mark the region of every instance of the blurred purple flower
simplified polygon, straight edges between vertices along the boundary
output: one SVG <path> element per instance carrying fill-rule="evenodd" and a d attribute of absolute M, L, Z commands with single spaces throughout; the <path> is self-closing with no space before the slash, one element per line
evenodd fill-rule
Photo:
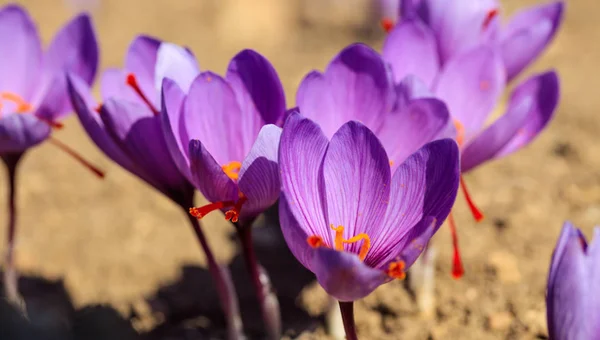
<path fill-rule="evenodd" d="M 0 9 L 0 43 L 3 49 L 0 59 L 0 154 L 20 154 L 50 137 L 52 127 L 62 127 L 58 120 L 65 117 L 71 110 L 67 89 L 66 72 L 77 74 L 86 84 L 91 84 L 95 76 L 98 64 L 98 48 L 93 28 L 89 17 L 84 14 L 77 16 L 61 29 L 54 38 L 44 53 L 36 26 L 26 11 L 17 5 L 9 5 Z"/>
<path fill-rule="evenodd" d="M 388 156 L 379 140 L 366 126 L 354 121 L 345 123 L 329 140 L 316 123 L 293 112 L 288 118 L 282 133 L 279 155 L 282 183 L 282 196 L 280 200 L 280 218 L 286 242 L 298 260 L 307 268 L 315 273 L 319 282 L 330 295 L 341 301 L 352 301 L 366 296 L 378 286 L 395 278 L 404 279 L 404 271 L 415 261 L 449 213 L 457 194 L 459 178 L 458 149 L 455 142 L 449 139 L 431 142 L 406 159 L 392 175 Z"/>
<path fill-rule="evenodd" d="M 203 194 L 212 203 L 206 206 L 189 210 L 193 215 L 200 218 L 212 211 L 221 209 L 226 212 L 226 218 L 235 223 L 240 219 L 250 221 L 276 202 L 279 196 L 280 184 L 277 162 L 277 153 L 281 131 L 280 124 L 285 111 L 285 99 L 282 86 L 275 70 L 266 58 L 251 50 L 244 50 L 235 56 L 230 63 L 225 78 L 211 72 L 203 72 L 192 81 L 187 97 L 179 85 L 167 78 L 163 85 L 163 125 L 170 152 L 180 170 Z"/>
<path fill-rule="evenodd" d="M 500 6 L 497 0 L 457 0 L 453 1 L 441 0 L 400 0 L 402 21 L 418 18 L 430 28 L 436 40 L 439 49 L 440 63 L 444 65 L 458 55 L 482 43 L 489 43 L 499 48 L 501 58 L 505 66 L 508 80 L 512 79 L 537 58 L 552 40 L 562 22 L 564 6 L 564 1 L 557 1 L 541 5 L 533 6 L 519 12 L 512 17 L 506 26 L 501 27 L 500 21 Z"/>
<path fill-rule="evenodd" d="M 408 98 L 397 93 L 390 71 L 382 57 L 368 46 L 361 44 L 354 44 L 343 49 L 329 64 L 324 73 L 313 71 L 304 78 L 298 89 L 296 101 L 301 114 L 319 124 L 328 139 L 346 122 L 354 120 L 359 121 L 375 133 L 383 145 L 390 159 L 392 171 L 408 157 L 425 144 L 446 134 L 447 126 L 452 122 L 445 104 L 437 98 Z"/>
<path fill-rule="evenodd" d="M 178 82 L 183 88 L 188 89 L 192 78 L 199 72 L 195 59 L 187 49 L 168 43 L 163 43 L 151 37 L 139 36 L 130 45 L 126 56 L 124 69 L 108 69 L 103 75 L 101 81 L 102 104 L 98 106 L 91 95 L 89 87 L 77 77 L 70 76 L 70 92 L 74 107 L 83 126 L 92 140 L 115 162 L 148 183 L 180 205 L 187 207 L 192 205 L 193 187 L 179 171 L 171 157 L 161 127 L 161 120 L 159 116 L 160 100 L 160 87 L 163 78 L 167 76 Z"/>
<path fill-rule="evenodd" d="M 598 292 L 600 288 L 600 228 L 595 227 L 593 241 L 589 245 L 582 233 L 569 222 L 565 222 L 560 236 L 552 257 L 549 274 L 546 299 L 549 336 L 549 340 L 569 340 L 573 339 L 588 340 L 598 339 L 600 332 L 600 296 Z"/>

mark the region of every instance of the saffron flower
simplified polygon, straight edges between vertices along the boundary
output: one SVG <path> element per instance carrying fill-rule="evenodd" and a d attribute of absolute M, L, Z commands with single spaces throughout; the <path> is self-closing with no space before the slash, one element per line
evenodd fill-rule
<path fill-rule="evenodd" d="M 102 104 L 98 105 L 92 96 L 89 87 L 76 76 L 71 75 L 69 79 L 69 89 L 73 105 L 84 128 L 95 143 L 108 157 L 125 169 L 142 179 L 168 197 L 187 212 L 194 201 L 194 187 L 179 171 L 170 154 L 167 142 L 162 132 L 160 110 L 160 92 L 163 79 L 167 76 L 178 82 L 182 88 L 187 88 L 198 70 L 198 66 L 192 54 L 187 49 L 146 36 L 138 36 L 130 45 L 126 57 L 124 69 L 111 69 L 104 72 L 101 83 Z M 206 256 L 209 268 L 215 282 L 228 323 L 229 339 L 241 339 L 241 325 L 235 292 L 228 272 L 217 263 L 207 242 L 197 219 L 190 218 L 191 225 Z"/>
<path fill-rule="evenodd" d="M 501 10 L 499 2 L 495 0 L 483 0 L 479 1 L 465 0 L 448 1 L 444 0 L 400 0 L 400 14 L 403 20 L 417 17 L 430 28 L 436 39 L 441 63 L 443 65 L 457 56 L 482 43 L 493 45 L 498 48 L 509 80 L 513 79 L 539 56 L 552 40 L 562 22 L 564 7 L 564 1 L 557 1 L 524 9 L 517 13 L 502 28 L 500 14 Z"/>
<path fill-rule="evenodd" d="M 559 95 L 559 79 L 553 70 L 532 76 L 522 82 L 512 91 L 505 113 L 489 125 L 486 125 L 506 86 L 506 72 L 499 49 L 489 44 L 478 45 L 454 56 L 444 64 L 440 63 L 438 43 L 432 30 L 417 18 L 409 18 L 401 21 L 389 34 L 383 48 L 383 57 L 391 65 L 400 93 L 407 98 L 435 97 L 445 101 L 454 123 L 454 128 L 450 135 L 456 139 L 461 151 L 461 172 L 467 172 L 487 161 L 507 156 L 529 144 L 548 124 L 557 108 Z M 457 247 L 458 243 L 452 217 L 450 223 L 455 246 L 453 275 L 458 278 L 464 273 Z M 474 217 L 478 221 L 483 220 L 483 215 L 473 202 L 467 189 L 465 182 L 461 179 L 461 186 Z"/>
<path fill-rule="evenodd" d="M 324 72 L 312 71 L 302 81 L 297 92 L 296 103 L 301 114 L 319 124 L 325 135 L 329 138 L 345 123 L 353 120 L 360 121 L 378 137 L 392 161 L 392 170 L 401 164 L 403 160 L 412 154 L 425 144 L 448 135 L 448 126 L 452 127 L 452 122 L 446 106 L 441 100 L 433 98 L 413 98 L 406 95 L 402 87 L 398 87 L 394 84 L 390 70 L 383 58 L 374 50 L 364 44 L 353 44 L 342 50 L 329 64 Z"/>
<path fill-rule="evenodd" d="M 384 148 L 373 132 L 362 124 L 354 121 L 344 124 L 329 140 L 316 123 L 295 113 L 290 115 L 284 126 L 279 149 L 279 160 L 282 182 L 282 196 L 280 200 L 280 216 L 282 229 L 286 242 L 297 259 L 315 274 L 320 285 L 333 297 L 343 302 L 349 302 L 365 297 L 380 285 L 395 279 L 404 279 L 405 272 L 425 248 L 431 237 L 447 217 L 457 195 L 459 170 L 457 145 L 451 138 L 428 143 L 401 163 L 392 175 L 389 158 Z"/>
<path fill-rule="evenodd" d="M 45 51 L 43 51 L 36 25 L 24 9 L 16 5 L 8 5 L 0 8 L 0 43 L 3 48 L 0 65 L 0 156 L 7 167 L 9 188 L 9 218 L 6 259 L 4 267 L 4 286 L 8 300 L 17 305 L 21 304 L 17 284 L 17 275 L 14 265 L 14 248 L 16 233 L 16 182 L 17 168 L 25 152 L 30 148 L 46 140 L 69 154 L 100 176 L 104 175 L 96 169 L 66 145 L 51 136 L 52 129 L 63 127 L 59 120 L 65 117 L 71 110 L 67 91 L 66 72 L 75 72 L 89 85 L 95 77 L 98 61 L 98 49 L 93 28 L 89 17 L 83 14 L 75 17 L 59 31 Z"/>
<path fill-rule="evenodd" d="M 182 173 L 200 190 L 210 203 L 206 206 L 190 208 L 190 214 L 199 219 L 212 211 L 221 210 L 225 213 L 225 218 L 234 224 L 239 236 L 248 271 L 253 283 L 261 308 L 269 339 L 278 339 L 282 336 L 278 302 L 270 287 L 268 276 L 256 261 L 251 238 L 251 225 L 256 217 L 277 201 L 280 191 L 280 180 L 277 159 L 282 120 L 286 110 L 283 88 L 275 70 L 266 58 L 251 50 L 243 50 L 230 61 L 225 78 L 211 72 L 202 72 L 192 81 L 187 94 L 177 83 L 166 78 L 163 84 L 163 128 L 171 155 Z"/>
<path fill-rule="evenodd" d="M 593 240 L 588 244 L 583 233 L 569 222 L 565 222 L 552 257 L 549 273 L 546 298 L 547 306 L 547 317 L 550 340 L 568 340 L 572 339 L 589 340 L 597 339 L 600 332 L 600 297 L 597 292 L 600 287 L 600 228 L 595 227 Z"/>

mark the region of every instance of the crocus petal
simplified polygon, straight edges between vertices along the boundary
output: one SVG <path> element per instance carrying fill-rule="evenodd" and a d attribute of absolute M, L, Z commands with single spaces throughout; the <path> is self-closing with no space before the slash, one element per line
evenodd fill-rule
<path fill-rule="evenodd" d="M 107 130 L 114 139 L 118 140 L 123 150 L 135 163 L 140 168 L 145 169 L 149 176 L 152 184 L 159 190 L 171 197 L 177 193 L 185 191 L 187 184 L 172 160 L 164 138 L 160 123 L 160 119 L 144 106 L 124 101 L 110 99 L 101 106 L 100 116 Z"/>
<path fill-rule="evenodd" d="M 190 168 L 194 184 L 210 202 L 227 201 L 236 201 L 238 198 L 238 187 L 226 174 L 208 151 L 199 140 L 191 140 L 189 144 Z"/>
<path fill-rule="evenodd" d="M 296 102 L 302 115 L 307 118 L 317 122 L 327 137 L 330 138 L 347 120 L 345 115 L 338 112 L 335 99 L 330 93 L 331 86 L 325 76 L 321 73 L 317 71 L 312 71 L 306 75 L 299 85 L 296 97 Z"/>
<path fill-rule="evenodd" d="M 389 264 L 397 258 L 401 258 L 404 263 L 406 268 L 409 268 L 417 259 L 427 247 L 430 240 L 438 229 L 439 221 L 435 218 L 431 216 L 427 216 L 422 219 L 404 235 L 398 246 L 402 250 L 398 256 L 389 258 L 388 265 L 384 265 L 383 268 L 389 267 Z"/>
<path fill-rule="evenodd" d="M 319 283 L 329 295 L 340 301 L 354 301 L 366 297 L 380 285 L 390 280 L 388 276 L 382 271 L 368 266 L 360 260 L 356 254 L 331 249 L 322 247 L 314 250 L 310 268 L 315 274 Z"/>
<path fill-rule="evenodd" d="M 379 139 L 385 147 L 393 169 L 400 165 L 409 156 L 415 152 L 425 144 L 438 138 L 445 128 L 451 119 L 446 106 L 442 101 L 431 98 L 420 99 L 412 100 L 404 107 L 400 111 L 391 113 L 387 118 L 385 124 L 378 134 Z"/>
<path fill-rule="evenodd" d="M 460 121 L 464 127 L 465 131 L 464 139 L 468 140 L 478 133 L 485 121 L 496 105 L 504 89 L 505 83 L 504 67 L 498 53 L 490 47 L 482 45 L 478 47 L 452 59 L 444 68 L 437 83 L 435 92 L 439 98 L 446 102 L 452 117 Z"/>
<path fill-rule="evenodd" d="M 66 72 L 68 72 L 77 76 L 88 84 L 92 84 L 95 77 L 99 61 L 99 54 L 97 42 L 89 15 L 82 14 L 76 17 L 55 36 L 44 56 L 42 80 L 38 94 L 40 101 L 33 105 L 37 107 L 36 115 L 52 121 L 58 119 L 71 112 L 71 104 L 68 96 Z"/>
<path fill-rule="evenodd" d="M 344 238 L 348 239 L 361 233 L 365 233 L 371 237 L 375 237 L 384 216 L 389 201 L 391 177 L 389 159 L 383 147 L 375 135 L 365 126 L 355 121 L 351 121 L 342 126 L 332 138 L 323 163 L 323 175 L 325 187 L 328 217 L 328 222 L 336 227 L 340 225 L 344 227 Z M 345 249 L 350 252 L 359 253 L 361 243 L 345 244 Z M 330 230 L 331 240 L 334 240 L 335 231 Z"/>
<path fill-rule="evenodd" d="M 320 116 L 328 115 L 338 116 L 338 121 L 343 123 L 352 120 L 360 121 L 375 132 L 382 125 L 384 115 L 392 108 L 394 99 L 394 90 L 390 73 L 386 64 L 376 51 L 362 44 L 354 44 L 344 49 L 329 65 L 324 73 L 325 83 L 312 80 L 302 83 L 297 98 L 297 104 L 301 112 L 313 118 L 323 126 L 324 131 L 329 138 L 340 126 L 322 125 Z M 317 89 L 306 89 L 305 86 L 317 86 Z M 330 97 L 319 94 L 324 90 Z M 323 122 L 328 122 L 332 120 L 329 116 Z"/>
<path fill-rule="evenodd" d="M 509 80 L 513 78 L 539 56 L 555 35 L 562 21 L 563 16 L 564 4 L 561 0 L 553 3 L 532 7 L 518 13 L 512 18 L 502 33 L 501 41 L 502 57 L 506 67 Z"/>
<path fill-rule="evenodd" d="M 592 258 L 587 255 L 581 234 L 568 225 L 564 226 L 561 238 L 561 248 L 556 250 L 552 259 L 551 271 L 547 294 L 549 334 L 552 339 L 562 340 L 573 339 L 594 339 L 600 330 L 598 305 L 594 305 L 599 300 L 593 296 L 597 290 L 597 281 L 591 281 L 590 273 L 599 269 L 599 258 Z"/>
<path fill-rule="evenodd" d="M 183 140 L 200 139 L 203 145 L 220 165 L 225 165 L 233 161 L 242 162 L 259 132 L 260 127 L 255 131 L 244 131 L 238 122 L 242 115 L 233 90 L 223 78 L 211 72 L 203 72 L 193 82 L 184 105 L 184 109 L 181 126 L 185 126 L 185 131 L 181 131 Z M 240 143 L 248 140 L 248 145 Z"/>
<path fill-rule="evenodd" d="M 416 15 L 418 15 L 418 11 L 422 4 L 423 0 L 396 0 L 400 2 L 398 10 L 399 10 L 398 16 L 404 18 L 404 19 L 408 19 L 413 17 Z"/>
<path fill-rule="evenodd" d="M 492 13 L 497 13 L 500 4 L 495 0 L 477 0 L 479 1 L 465 0 L 448 1 L 446 0 L 423 0 L 417 11 L 421 17 L 433 30 L 438 40 L 441 59 L 442 63 L 449 61 L 458 55 L 495 36 L 499 27 L 499 23 L 498 16 Z"/>
<path fill-rule="evenodd" d="M 440 69 L 440 65 L 435 37 L 433 33 L 430 29 L 417 19 L 401 21 L 389 34 L 385 40 L 382 52 L 383 57 L 392 67 L 395 82 L 399 82 L 408 75 L 414 75 L 421 79 L 427 86 L 431 86 Z"/>
<path fill-rule="evenodd" d="M 127 170 L 147 181 L 149 180 L 134 164 L 118 143 L 107 132 L 98 112 L 92 111 L 96 104 L 90 93 L 90 89 L 86 83 L 71 74 L 68 78 L 68 88 L 73 107 L 84 129 L 92 140 L 108 157 Z"/>
<path fill-rule="evenodd" d="M 36 82 L 39 78 L 42 56 L 41 45 L 37 30 L 35 25 L 25 10 L 16 5 L 10 5 L 3 7 L 0 11 L 0 45 L 4 51 L 0 54 L 0 90 L 10 92 L 20 95 L 24 100 L 29 101 L 34 94 Z"/>
<path fill-rule="evenodd" d="M 38 144 L 46 139 L 50 133 L 50 129 L 49 125 L 31 114 L 10 114 L 0 118 L 0 154 L 9 153 L 20 153 L 33 146 Z"/>
<path fill-rule="evenodd" d="M 255 51 L 246 49 L 237 54 L 230 63 L 225 77 L 232 87 L 235 93 L 241 109 L 244 114 L 241 118 L 240 124 L 256 124 L 262 120 L 263 124 L 272 124 L 283 125 L 282 118 L 286 109 L 285 97 L 282 85 L 275 69 L 267 59 Z M 257 115 L 262 118 L 261 120 L 253 119 L 247 122 L 245 117 L 249 117 L 252 115 Z"/>
<path fill-rule="evenodd" d="M 394 111 L 399 111 L 405 108 L 413 99 L 424 98 L 434 98 L 435 96 L 431 90 L 431 88 L 424 83 L 417 77 L 413 75 L 409 75 L 404 78 L 397 84 L 395 88 L 396 92 L 396 102 L 394 107 Z"/>
<path fill-rule="evenodd" d="M 174 161 L 181 172 L 192 182 L 191 174 L 189 168 L 188 146 L 189 142 L 182 139 L 182 133 L 181 118 L 183 110 L 183 104 L 186 96 L 178 85 L 172 80 L 164 77 L 163 81 L 161 99 L 162 106 L 160 115 L 161 121 L 161 125 L 167 146 Z"/>
<path fill-rule="evenodd" d="M 308 119 L 304 118 L 297 113 L 292 113 L 286 121 L 281 137 L 279 149 L 279 163 L 281 172 L 282 190 L 286 197 L 289 207 L 299 226 L 305 231 L 308 236 L 315 235 L 327 235 L 329 228 L 326 223 L 322 194 L 324 190 L 321 175 L 323 160 L 329 142 L 317 124 Z"/>
<path fill-rule="evenodd" d="M 364 262 L 375 267 L 386 265 L 401 253 L 406 245 L 407 235 L 416 227 L 422 228 L 412 233 L 411 240 L 424 232 L 428 225 L 424 225 L 419 221 L 428 216 L 436 220 L 433 232 L 437 230 L 449 213 L 457 194 L 459 181 L 459 152 L 457 144 L 451 138 L 428 143 L 408 158 L 395 172 L 391 182 L 390 199 L 384 219 L 377 227 L 378 235 L 373 239 L 370 252 Z"/>
<path fill-rule="evenodd" d="M 257 138 L 255 143 L 246 157 L 239 172 L 239 178 L 238 185 L 240 190 L 248 199 L 242 211 L 243 214 L 249 216 L 256 216 L 261 213 L 276 202 L 279 196 L 281 185 L 278 162 L 278 152 L 281 133 L 281 129 L 275 125 L 270 124 L 264 126 L 261 130 Z"/>
<path fill-rule="evenodd" d="M 170 43 L 163 42 L 159 46 L 156 59 L 154 78 L 154 83 L 157 93 L 161 91 L 162 82 L 165 77 L 169 78 L 175 81 L 183 91 L 187 93 L 194 79 L 200 72 L 196 59 L 186 48 Z"/>
<path fill-rule="evenodd" d="M 301 264 L 310 270 L 312 256 L 314 249 L 308 243 L 308 237 L 313 235 L 307 234 L 307 228 L 304 228 L 299 224 L 291 210 L 290 205 L 287 200 L 285 194 L 281 193 L 279 201 L 279 217 L 282 233 L 287 244 L 292 253 Z"/>
<path fill-rule="evenodd" d="M 531 100 L 532 104 L 530 109 L 527 113 L 527 117 L 519 129 L 494 157 L 498 158 L 506 156 L 522 148 L 530 143 L 545 128 L 552 118 L 557 107 L 560 95 L 559 82 L 557 74 L 552 71 L 532 77 L 517 87 L 511 96 L 509 107 L 523 101 Z"/>
<path fill-rule="evenodd" d="M 125 73 L 133 73 L 136 77 L 139 86 L 148 99 L 158 108 L 158 93 L 155 87 L 155 69 L 157 61 L 158 48 L 161 44 L 161 41 L 149 36 L 140 35 L 133 40 L 129 46 L 125 59 Z"/>

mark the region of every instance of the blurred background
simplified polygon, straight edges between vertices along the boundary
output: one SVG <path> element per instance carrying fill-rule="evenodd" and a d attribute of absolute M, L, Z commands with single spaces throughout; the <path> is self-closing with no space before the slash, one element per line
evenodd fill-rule
<path fill-rule="evenodd" d="M 46 143 L 28 152 L 21 166 L 18 191 L 17 267 L 22 275 L 20 286 L 31 311 L 30 320 L 36 327 L 26 331 L 26 321 L 0 312 L 0 339 L 8 339 L 6 331 L 23 324 L 23 332 L 41 340 L 45 337 L 92 339 L 186 339 L 220 338 L 222 324 L 204 267 L 204 258 L 182 212 L 164 197 L 107 159 L 86 136 L 73 116 L 54 134 L 107 172 L 105 180 L 98 179 L 55 147 Z M 399 281 L 384 286 L 356 306 L 359 332 L 369 339 L 546 339 L 544 292 L 550 257 L 563 221 L 568 218 L 583 228 L 589 237 L 592 226 L 600 223 L 600 150 L 599 135 L 600 33 L 596 20 L 600 4 L 592 1 L 573 1 L 567 4 L 565 20 L 557 38 L 543 56 L 519 80 L 534 72 L 556 67 L 561 78 L 562 98 L 555 121 L 531 146 L 513 156 L 485 165 L 466 177 L 474 198 L 487 217 L 476 225 L 460 195 L 455 209 L 466 273 L 458 282 L 450 277 L 451 252 L 449 231 L 443 227 L 434 240 L 438 251 L 436 295 L 439 303 L 434 319 L 420 319 L 412 296 Z M 129 42 L 140 32 L 192 48 L 203 69 L 223 73 L 231 57 L 243 48 L 252 48 L 269 58 L 279 73 L 287 93 L 287 106 L 294 106 L 295 89 L 304 75 L 313 69 L 322 69 L 341 48 L 358 40 L 380 49 L 384 36 L 373 0 L 27 0 L 20 1 L 37 23 L 46 44 L 60 27 L 81 9 L 91 12 L 99 39 L 102 67 L 121 67 Z M 257 245 L 282 301 L 284 324 L 290 337 L 300 334 L 302 339 L 325 339 L 322 319 L 324 294 L 305 271 L 290 257 L 270 217 L 258 221 Z M 261 328 L 231 234 L 233 230 L 218 212 L 202 220 L 205 232 L 220 262 L 231 263 L 238 285 L 249 333 L 258 335 Z M 538 1 L 502 0 L 504 17 Z M 0 176 L 0 207 L 6 207 L 6 179 Z M 4 230 L 6 213 L 0 209 L 0 230 Z M 4 231 L 0 234 L 0 252 L 4 252 Z"/>

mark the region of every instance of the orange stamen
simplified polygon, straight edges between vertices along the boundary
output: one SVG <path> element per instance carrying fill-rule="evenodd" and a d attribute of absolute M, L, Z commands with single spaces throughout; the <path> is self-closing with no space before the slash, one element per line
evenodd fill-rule
<path fill-rule="evenodd" d="M 240 192 L 240 197 L 233 207 L 233 209 L 229 210 L 225 213 L 225 220 L 229 220 L 233 223 L 237 223 L 239 220 L 239 218 L 242 206 L 247 200 L 247 198 L 241 193 Z"/>
<path fill-rule="evenodd" d="M 16 94 L 9 92 L 2 92 L 0 96 L 2 100 L 5 100 L 10 101 L 17 105 L 16 112 L 17 113 L 25 113 L 29 112 L 33 110 L 33 106 L 25 101 L 23 98 Z"/>
<path fill-rule="evenodd" d="M 465 182 L 462 175 L 460 177 L 460 185 L 462 189 L 465 196 L 465 198 L 469 207 L 474 218 L 477 222 L 481 222 L 484 218 L 484 214 L 481 211 L 474 203 L 470 195 Z"/>
<path fill-rule="evenodd" d="M 391 278 L 403 280 L 406 276 L 405 269 L 405 262 L 401 260 L 398 260 L 391 263 L 390 262 L 388 269 L 385 271 L 387 275 L 391 277 Z"/>
<path fill-rule="evenodd" d="M 220 202 L 211 203 L 201 207 L 193 207 L 188 210 L 190 214 L 198 219 L 200 219 L 207 215 L 210 212 L 235 205 L 235 202 L 231 201 L 218 201 Z"/>
<path fill-rule="evenodd" d="M 394 161 L 390 160 L 389 163 L 390 166 L 392 167 L 394 165 Z"/>
<path fill-rule="evenodd" d="M 464 126 L 459 120 L 455 119 L 453 121 L 457 134 L 456 135 L 456 141 L 459 146 L 462 146 L 463 142 L 464 144 L 465 132 Z"/>
<path fill-rule="evenodd" d="M 487 13 L 483 23 L 482 26 L 482 30 L 485 31 L 489 26 L 494 18 L 499 14 L 499 10 L 497 9 L 492 9 Z"/>
<path fill-rule="evenodd" d="M 458 238 L 457 231 L 454 219 L 451 212 L 448 217 L 448 221 L 451 233 L 452 240 L 453 246 L 453 260 L 452 275 L 454 279 L 460 279 L 464 274 L 464 269 L 461 258 L 458 242 Z"/>
<path fill-rule="evenodd" d="M 99 169 L 86 160 L 80 155 L 75 151 L 69 147 L 65 144 L 56 139 L 51 136 L 49 138 L 49 142 L 68 154 L 85 167 L 91 171 L 100 178 L 104 178 L 105 175 L 103 171 Z"/>
<path fill-rule="evenodd" d="M 365 259 L 371 244 L 369 236 L 365 233 L 361 233 L 347 240 L 343 238 L 344 227 L 342 226 L 335 227 L 332 223 L 330 226 L 336 233 L 334 241 L 334 248 L 339 251 L 344 251 L 343 244 L 350 244 L 358 242 L 362 240 L 363 242 L 359 251 L 358 255 L 361 261 Z"/>
<path fill-rule="evenodd" d="M 223 166 L 222 165 L 222 169 L 229 178 L 233 180 L 237 180 L 239 177 L 239 169 L 240 171 L 242 165 L 239 161 L 233 161 Z"/>
<path fill-rule="evenodd" d="M 133 73 L 129 73 L 126 78 L 126 82 L 136 93 L 155 115 L 158 115 L 160 112 L 154 106 L 151 102 L 145 95 L 140 88 L 136 78 L 134 74 Z"/>
<path fill-rule="evenodd" d="M 318 248 L 324 246 L 325 246 L 325 244 L 323 240 L 320 236 L 314 235 L 310 236 L 307 239 L 308 244 L 313 248 Z"/>
<path fill-rule="evenodd" d="M 393 29 L 395 25 L 392 19 L 388 18 L 383 18 L 380 22 L 381 27 L 383 28 L 386 33 L 388 33 Z"/>

